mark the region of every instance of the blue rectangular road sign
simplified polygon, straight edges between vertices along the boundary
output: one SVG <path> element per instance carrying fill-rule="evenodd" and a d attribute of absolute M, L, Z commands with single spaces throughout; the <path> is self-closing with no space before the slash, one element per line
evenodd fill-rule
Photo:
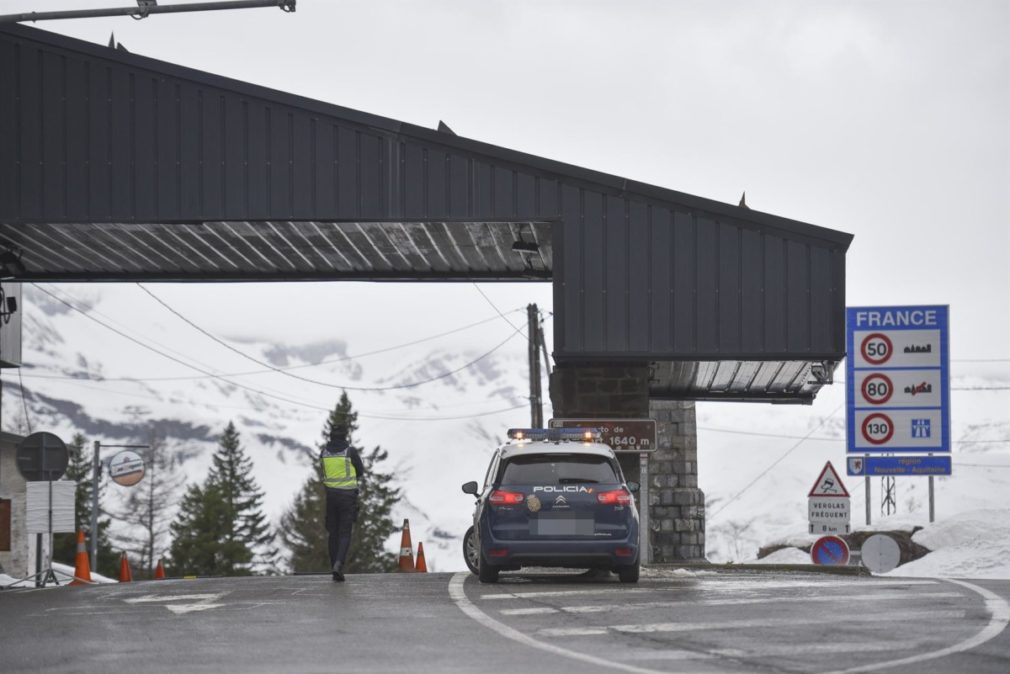
<path fill-rule="evenodd" d="M 866 456 L 862 457 L 850 456 L 847 462 L 847 472 L 849 476 L 929 476 L 933 475 L 948 476 L 952 474 L 952 461 L 950 456 Z"/>
<path fill-rule="evenodd" d="M 940 305 L 923 306 L 873 307 L 847 307 L 846 339 L 847 349 L 846 369 L 847 449 L 848 454 L 891 453 L 945 453 L 951 451 L 950 432 L 949 347 L 949 307 Z"/>

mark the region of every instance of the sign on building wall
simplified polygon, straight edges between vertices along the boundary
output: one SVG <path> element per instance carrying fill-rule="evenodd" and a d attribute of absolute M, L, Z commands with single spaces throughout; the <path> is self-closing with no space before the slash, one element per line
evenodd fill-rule
<path fill-rule="evenodd" d="M 847 452 L 863 454 L 882 453 L 921 453 L 950 452 L 949 333 L 948 306 L 924 306 L 878 307 L 853 307 L 847 309 L 847 344 L 848 356 L 846 364 Z M 849 475 L 884 474 L 865 472 L 865 464 L 850 462 L 848 466 Z"/>
<path fill-rule="evenodd" d="M 628 451 L 632 452 L 655 451 L 657 447 L 657 433 L 655 420 L 649 419 L 552 419 L 548 422 L 550 428 L 596 428 L 600 433 L 602 442 L 608 445 L 616 452 Z"/>

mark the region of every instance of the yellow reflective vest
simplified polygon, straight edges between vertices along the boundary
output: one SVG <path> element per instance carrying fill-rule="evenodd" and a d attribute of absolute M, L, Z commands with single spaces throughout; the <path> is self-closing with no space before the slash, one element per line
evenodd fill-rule
<path fill-rule="evenodd" d="M 321 457 L 324 477 L 323 482 L 325 487 L 332 489 L 357 490 L 357 477 L 356 470 L 348 454 L 348 449 L 341 452 L 335 453 L 324 452 Z"/>

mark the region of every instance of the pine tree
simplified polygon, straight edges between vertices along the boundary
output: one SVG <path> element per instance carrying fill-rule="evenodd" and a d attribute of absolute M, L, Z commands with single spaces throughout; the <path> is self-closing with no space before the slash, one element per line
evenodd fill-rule
<path fill-rule="evenodd" d="M 229 575 L 249 575 L 255 572 L 274 572 L 277 551 L 273 546 L 273 534 L 262 510 L 263 493 L 252 476 L 252 462 L 241 447 L 239 434 L 230 421 L 219 441 L 219 446 L 213 457 L 210 473 L 202 486 L 191 485 L 181 502 L 179 512 L 171 527 L 173 542 L 171 550 L 171 565 L 175 571 L 185 574 Z"/>
<path fill-rule="evenodd" d="M 359 480 L 359 515 L 353 530 L 351 546 L 346 565 L 347 572 L 378 572 L 396 570 L 396 556 L 384 550 L 385 540 L 397 529 L 391 518 L 391 510 L 400 498 L 400 491 L 393 486 L 393 475 L 379 471 L 378 465 L 387 458 L 387 453 L 376 446 L 371 452 L 361 456 L 365 469 L 365 476 Z M 312 473 L 281 520 L 281 537 L 290 554 L 289 564 L 292 571 L 325 571 L 329 569 L 327 534 L 325 527 L 325 490 L 320 460 L 315 460 Z M 347 394 L 343 392 L 337 405 L 330 413 L 323 426 L 320 448 L 325 446 L 335 425 L 347 428 L 349 443 L 355 447 L 354 434 L 358 430 L 357 415 Z"/>
<path fill-rule="evenodd" d="M 140 451 L 145 463 L 145 475 L 143 481 L 129 490 L 124 502 L 124 508 L 117 517 L 131 526 L 131 531 L 119 537 L 127 549 L 139 557 L 139 568 L 143 570 L 148 578 L 153 577 L 155 566 L 167 550 L 168 544 L 169 522 L 168 516 L 182 486 L 183 479 L 178 471 L 176 462 L 169 452 L 163 435 L 152 426 L 148 432 L 148 449 Z"/>
<path fill-rule="evenodd" d="M 210 483 L 203 486 L 195 484 L 190 485 L 181 499 L 176 517 L 170 526 L 172 541 L 168 565 L 173 575 L 226 575 L 229 569 L 221 552 L 221 541 L 224 536 L 224 503 L 216 484 Z"/>
<path fill-rule="evenodd" d="M 354 527 L 346 567 L 347 573 L 370 573 L 396 571 L 398 564 L 397 555 L 385 550 L 385 543 L 398 528 L 392 518 L 392 510 L 401 498 L 400 488 L 394 486 L 394 474 L 381 471 L 380 464 L 388 458 L 388 452 L 377 446 L 370 451 L 361 455 L 366 475 L 359 482 L 358 519 Z"/>
<path fill-rule="evenodd" d="M 76 482 L 77 486 L 75 494 L 75 529 L 89 531 L 91 524 L 91 516 L 93 476 L 93 451 L 89 449 L 89 444 L 83 434 L 77 433 L 68 445 L 69 463 L 63 479 Z M 98 521 L 98 537 L 96 568 L 91 571 L 115 578 L 118 573 L 119 556 L 113 548 L 109 535 L 110 519 L 100 517 Z M 76 560 L 77 536 L 76 532 L 55 534 L 53 542 L 53 559 L 73 567 Z M 105 488 L 105 480 L 99 480 L 99 504 L 100 514 Z"/>

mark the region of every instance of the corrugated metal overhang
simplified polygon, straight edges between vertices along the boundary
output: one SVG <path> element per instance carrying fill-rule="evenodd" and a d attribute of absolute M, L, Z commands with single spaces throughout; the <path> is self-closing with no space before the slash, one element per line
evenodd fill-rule
<path fill-rule="evenodd" d="M 22 280 L 91 280 L 112 281 L 137 280 L 189 281 L 304 280 L 549 280 L 551 276 L 551 239 L 549 223 L 520 222 L 346 222 L 273 220 L 269 221 L 228 221 L 189 223 L 66 223 L 0 224 L 0 242 L 22 252 L 17 277 Z M 512 250 L 517 241 L 527 244 L 522 251 Z"/>
<path fill-rule="evenodd" d="M 831 384 L 838 361 L 806 361 L 802 360 L 760 361 L 704 361 L 654 362 L 650 364 L 650 397 L 656 399 L 766 402 L 783 403 L 811 403 L 822 385 Z"/>

